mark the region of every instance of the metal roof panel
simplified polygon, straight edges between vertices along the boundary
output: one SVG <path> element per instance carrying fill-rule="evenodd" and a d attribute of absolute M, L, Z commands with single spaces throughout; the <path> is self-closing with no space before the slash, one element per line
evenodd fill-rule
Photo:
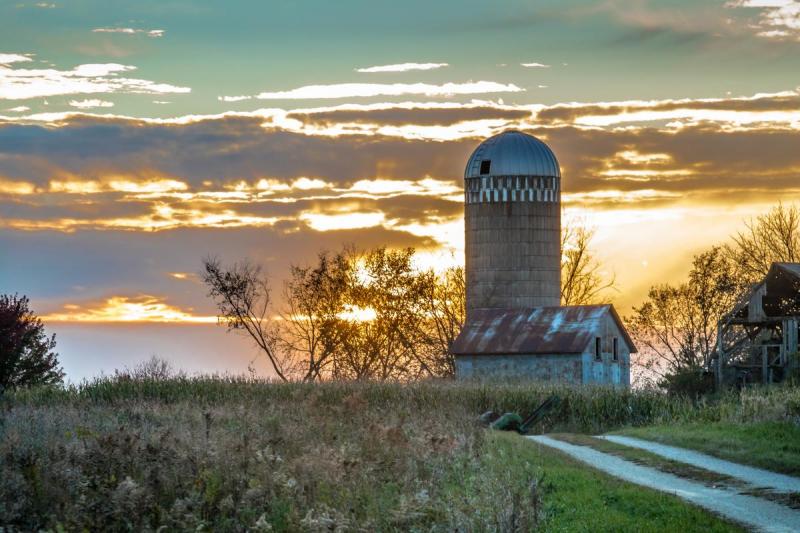
<path fill-rule="evenodd" d="M 552 150 L 543 142 L 531 135 L 514 130 L 509 130 L 489 138 L 482 142 L 471 155 L 465 170 L 465 178 L 474 178 L 481 177 L 480 170 L 481 160 L 491 160 L 490 172 L 487 176 L 519 176 L 560 177 L 560 170 L 558 162 Z"/>
<path fill-rule="evenodd" d="M 604 319 L 610 315 L 616 323 L 632 352 L 637 351 L 612 305 L 591 305 L 589 306 L 573 306 L 543 307 L 520 309 L 478 309 L 473 311 L 472 315 L 453 344 L 451 351 L 457 355 L 556 354 L 569 354 L 582 353 L 593 339 L 600 328 Z"/>

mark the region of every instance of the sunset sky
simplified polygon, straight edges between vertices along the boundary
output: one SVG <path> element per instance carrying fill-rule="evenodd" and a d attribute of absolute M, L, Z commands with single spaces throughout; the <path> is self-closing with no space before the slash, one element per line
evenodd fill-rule
<path fill-rule="evenodd" d="M 306 264 L 323 248 L 338 248 L 344 243 L 417 247 L 422 265 L 445 265 L 463 261 L 463 167 L 482 138 L 509 128 L 523 129 L 550 144 L 561 164 L 565 217 L 595 227 L 594 247 L 607 272 L 616 274 L 619 290 L 613 300 L 623 314 L 642 301 L 649 285 L 681 280 L 693 253 L 727 238 L 747 220 L 780 201 L 795 202 L 800 189 L 800 1 L 778 0 L 544 2 L 540 1 L 233 1 L 141 0 L 134 2 L 1 0 L 0 5 L 0 292 L 24 293 L 58 338 L 62 364 L 73 382 L 158 355 L 187 370 L 243 372 L 256 352 L 243 340 L 215 325 L 214 310 L 197 278 L 203 256 L 216 255 L 229 262 L 248 256 L 266 266 L 278 291 L 290 264 Z"/>

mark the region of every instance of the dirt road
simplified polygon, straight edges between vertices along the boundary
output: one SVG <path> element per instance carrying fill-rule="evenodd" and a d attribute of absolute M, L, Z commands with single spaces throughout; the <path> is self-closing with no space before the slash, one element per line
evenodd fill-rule
<path fill-rule="evenodd" d="M 598 451 L 586 446 L 579 446 L 544 436 L 528 436 L 529 439 L 542 445 L 557 449 L 597 469 L 626 481 L 675 495 L 692 503 L 759 531 L 772 532 L 800 532 L 800 511 L 757 497 L 740 494 L 735 489 L 711 487 L 651 468 L 639 465 L 612 455 Z"/>
<path fill-rule="evenodd" d="M 619 444 L 644 450 L 674 461 L 688 464 L 741 480 L 757 488 L 766 488 L 776 492 L 795 492 L 800 493 L 800 478 L 793 477 L 720 459 L 698 452 L 630 437 L 611 435 L 597 437 Z"/>

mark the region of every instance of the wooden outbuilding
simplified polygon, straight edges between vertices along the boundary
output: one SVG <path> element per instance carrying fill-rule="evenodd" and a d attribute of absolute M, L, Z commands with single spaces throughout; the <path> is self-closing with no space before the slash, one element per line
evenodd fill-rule
<path fill-rule="evenodd" d="M 800 322 L 800 263 L 773 263 L 765 278 L 750 289 L 731 311 L 722 317 L 718 324 L 717 349 L 711 362 L 718 386 L 725 384 L 758 382 L 765 383 L 782 382 L 798 367 L 798 326 Z"/>

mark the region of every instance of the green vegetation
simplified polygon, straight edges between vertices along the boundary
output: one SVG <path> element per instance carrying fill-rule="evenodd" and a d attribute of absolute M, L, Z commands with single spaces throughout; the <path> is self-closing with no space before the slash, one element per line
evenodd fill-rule
<path fill-rule="evenodd" d="M 766 489 L 749 487 L 745 482 L 719 473 L 668 459 L 647 451 L 619 444 L 606 440 L 588 435 L 578 434 L 556 433 L 549 436 L 578 446 L 586 446 L 607 454 L 614 455 L 631 462 L 713 487 L 725 486 L 743 494 L 753 495 L 765 499 L 796 509 L 800 509 L 800 493 L 781 493 Z"/>
<path fill-rule="evenodd" d="M 770 470 L 793 475 L 800 475 L 800 425 L 794 421 L 771 421 L 743 424 L 724 421 L 709 423 L 689 423 L 636 428 L 626 428 L 618 433 L 681 447 L 689 448 L 721 458 Z"/>
<path fill-rule="evenodd" d="M 646 530 L 650 529 L 725 530 L 731 526 L 677 500 L 616 481 L 513 435 L 488 433 L 474 423 L 476 416 L 488 409 L 528 413 L 555 391 L 563 400 L 535 430 L 585 432 L 607 431 L 628 425 L 742 422 L 751 419 L 755 405 L 777 421 L 800 415 L 800 391 L 793 389 L 754 390 L 708 402 L 694 403 L 653 392 L 524 384 L 484 384 L 427 381 L 409 384 L 364 382 L 268 383 L 240 378 L 195 378 L 123 373 L 76 387 L 39 387 L 12 391 L 2 399 L 0 430 L 0 515 L 5 525 L 20 529 L 115 530 L 189 529 L 298 531 L 303 530 L 529 530 L 536 527 L 554 530 Z"/>
<path fill-rule="evenodd" d="M 730 477 L 684 463 L 667 459 L 647 451 L 619 444 L 606 440 L 587 435 L 558 433 L 549 435 L 557 439 L 577 445 L 590 447 L 601 452 L 611 454 L 640 465 L 649 467 L 684 478 L 715 485 L 723 484 L 731 486 L 738 486 L 743 484 L 739 481 Z"/>
<path fill-rule="evenodd" d="M 0 397 L 5 390 L 34 385 L 60 383 L 64 375 L 59 365 L 55 348 L 55 335 L 48 337 L 45 333 L 43 323 L 29 307 L 29 299 L 24 296 L 0 294 Z"/>
<path fill-rule="evenodd" d="M 543 477 L 541 483 L 544 501 L 544 529 L 551 531 L 681 531 L 685 532 L 716 531 L 746 531 L 741 527 L 724 521 L 698 508 L 686 504 L 676 497 L 665 495 L 656 491 L 624 482 L 595 470 L 589 469 L 584 465 L 546 447 L 527 442 L 522 437 L 508 434 L 497 435 L 496 440 L 508 440 L 514 443 L 513 453 L 542 466 Z"/>
<path fill-rule="evenodd" d="M 645 427 L 629 427 L 619 430 L 618 433 L 696 450 L 725 459 L 793 475 L 800 475 L 800 387 L 787 385 L 783 386 L 746 388 L 738 395 L 732 392 L 712 403 L 708 401 L 698 402 L 696 409 L 700 411 L 710 408 L 716 412 L 716 416 L 695 418 L 682 417 L 671 422 L 653 422 Z"/>

